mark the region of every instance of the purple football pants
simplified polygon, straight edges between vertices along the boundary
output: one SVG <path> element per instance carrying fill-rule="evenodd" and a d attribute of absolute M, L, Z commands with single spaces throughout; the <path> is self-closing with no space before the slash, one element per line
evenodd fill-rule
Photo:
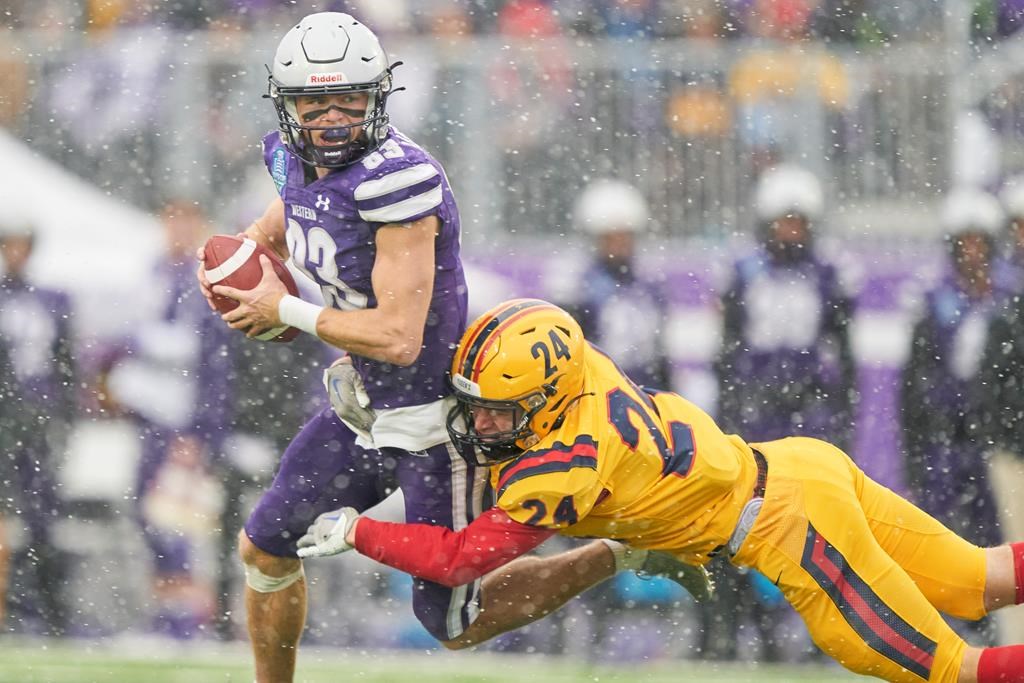
<path fill-rule="evenodd" d="M 469 467 L 449 441 L 416 454 L 393 448 L 367 450 L 355 445 L 355 436 L 329 408 L 312 417 L 285 450 L 276 478 L 254 508 L 245 525 L 246 534 L 255 545 L 266 552 L 281 557 L 296 557 L 296 543 L 316 517 L 323 512 L 347 506 L 363 511 L 379 503 L 389 492 L 389 484 L 398 484 L 405 498 L 406 522 L 425 523 L 460 529 L 481 513 L 488 487 L 486 469 Z M 461 634 L 476 617 L 480 581 L 453 589 L 415 578 L 413 594 L 413 605 L 416 616 L 431 634 L 440 640 L 449 640 Z"/>

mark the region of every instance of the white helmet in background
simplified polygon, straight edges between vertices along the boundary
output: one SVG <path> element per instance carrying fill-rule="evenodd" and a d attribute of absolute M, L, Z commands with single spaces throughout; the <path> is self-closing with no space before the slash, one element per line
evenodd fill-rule
<path fill-rule="evenodd" d="M 759 180 L 755 192 L 754 207 L 758 221 L 774 221 L 787 215 L 799 215 L 812 222 L 821 216 L 824 206 L 824 197 L 821 183 L 815 175 L 803 168 L 790 164 L 781 164 L 765 171 Z"/>
<path fill-rule="evenodd" d="M 980 189 L 964 187 L 951 191 L 944 201 L 941 216 L 942 226 L 948 237 L 968 232 L 978 232 L 993 238 L 997 238 L 1003 228 L 1005 217 L 1003 210 L 995 196 Z"/>
<path fill-rule="evenodd" d="M 578 230 L 594 235 L 599 235 L 621 231 L 639 233 L 646 229 L 649 219 L 649 212 L 646 200 L 635 187 L 622 181 L 611 179 L 599 179 L 590 183 L 579 196 L 574 209 L 574 219 Z"/>
<path fill-rule="evenodd" d="M 1007 180 L 999 194 L 999 199 L 1006 216 L 1011 219 L 1016 218 L 1024 218 L 1024 175 L 1016 175 Z"/>
<path fill-rule="evenodd" d="M 387 135 L 388 117 L 385 110 L 386 100 L 392 89 L 392 77 L 386 54 L 372 31 L 349 14 L 335 12 L 322 12 L 306 16 L 286 34 L 279 44 L 270 71 L 268 96 L 272 99 L 277 113 L 282 140 L 290 150 L 308 164 L 330 168 L 343 167 L 356 161 L 378 146 Z M 297 96 L 341 94 L 352 92 L 366 92 L 369 98 L 364 119 L 350 125 L 332 128 L 338 139 L 348 138 L 350 128 L 362 127 L 362 136 L 343 145 L 317 147 L 311 143 L 308 131 L 319 127 L 304 125 L 299 119 L 295 103 Z"/>

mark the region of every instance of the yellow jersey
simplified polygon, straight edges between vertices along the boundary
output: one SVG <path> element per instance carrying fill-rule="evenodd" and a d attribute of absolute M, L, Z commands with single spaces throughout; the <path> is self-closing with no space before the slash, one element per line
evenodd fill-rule
<path fill-rule="evenodd" d="M 674 393 L 639 388 L 597 347 L 586 345 L 584 393 L 566 413 L 561 424 L 530 450 L 491 472 L 497 506 L 518 522 L 551 529 L 568 536 L 613 538 L 636 548 L 667 550 L 690 564 L 704 564 L 728 543 L 744 504 L 750 500 L 758 472 L 751 448 L 738 436 L 724 434 L 706 412 Z"/>

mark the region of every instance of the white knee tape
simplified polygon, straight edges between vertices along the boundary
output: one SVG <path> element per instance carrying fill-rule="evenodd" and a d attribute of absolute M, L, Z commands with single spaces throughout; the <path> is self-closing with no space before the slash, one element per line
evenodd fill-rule
<path fill-rule="evenodd" d="M 285 589 L 304 577 L 304 570 L 301 565 L 296 571 L 281 577 L 277 577 L 269 576 L 263 573 L 255 566 L 243 564 L 247 585 L 254 590 L 260 593 L 271 593 L 280 591 Z"/>

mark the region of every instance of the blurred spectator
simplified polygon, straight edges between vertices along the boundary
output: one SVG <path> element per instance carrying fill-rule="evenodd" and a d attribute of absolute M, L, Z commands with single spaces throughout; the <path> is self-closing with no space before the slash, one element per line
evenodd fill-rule
<path fill-rule="evenodd" d="M 208 307 L 195 282 L 195 250 L 209 230 L 201 208 L 186 200 L 172 200 L 166 204 L 161 215 L 167 243 L 167 258 L 158 264 L 153 285 L 165 294 L 162 307 L 154 311 L 154 321 L 138 331 L 131 341 L 129 354 L 109 373 L 108 384 L 111 395 L 137 417 L 144 444 L 137 479 L 136 511 L 153 559 L 153 592 L 156 604 L 152 627 L 158 632 L 181 638 L 194 637 L 210 621 L 213 612 L 212 569 L 212 554 L 224 499 L 220 484 L 211 476 L 210 461 L 220 453 L 232 416 L 230 377 L 232 357 L 226 346 L 231 342 L 230 331 Z"/>
<path fill-rule="evenodd" d="M 602 179 L 591 182 L 580 195 L 574 210 L 575 227 L 590 241 L 591 262 L 580 280 L 587 285 L 577 289 L 581 299 L 565 303 L 580 323 L 586 337 L 615 359 L 626 373 L 639 385 L 670 390 L 670 368 L 663 342 L 666 332 L 666 299 L 659 284 L 637 268 L 636 258 L 637 242 L 649 228 L 650 218 L 647 202 L 636 188 L 620 180 Z"/>
<path fill-rule="evenodd" d="M 737 262 L 731 286 L 723 298 L 723 345 L 714 367 L 720 383 L 720 422 L 727 431 L 747 434 L 755 441 L 770 440 L 794 434 L 826 438 L 846 449 L 850 443 L 855 387 L 855 372 L 848 329 L 852 306 L 838 280 L 835 268 L 817 257 L 813 243 L 817 225 L 824 213 L 824 197 L 820 181 L 807 170 L 787 164 L 767 170 L 759 180 L 753 200 L 760 242 L 755 253 Z M 704 650 L 711 657 L 727 658 L 735 655 L 736 630 L 744 613 L 752 613 L 763 644 L 762 659 L 769 662 L 781 658 L 775 630 L 784 604 L 762 590 L 753 593 L 750 576 L 738 576 L 734 567 L 721 562 L 716 579 L 724 585 L 716 600 L 703 609 L 706 631 Z"/>
<path fill-rule="evenodd" d="M 978 426 L 990 420 L 977 415 L 969 399 L 972 384 L 977 381 L 991 318 L 998 306 L 991 278 L 996 241 L 1003 227 L 1003 214 L 995 197 L 977 190 L 956 190 L 946 198 L 942 218 L 949 249 L 949 274 L 926 298 L 924 314 L 914 328 L 911 355 L 904 373 L 903 424 L 907 458 L 907 481 L 914 499 L 920 507 L 970 542 L 987 548 L 1003 542 L 989 481 L 986 446 L 978 437 Z M 992 625 L 980 622 L 971 630 L 983 631 Z"/>
<path fill-rule="evenodd" d="M 28 539 L 25 560 L 36 583 L 17 598 L 25 618 L 34 611 L 42 620 L 50 634 L 62 634 L 67 626 L 67 614 L 63 599 L 64 562 L 53 544 L 50 527 L 62 514 L 56 483 L 56 470 L 66 449 L 66 439 L 76 413 L 76 389 L 71 332 L 71 303 L 66 293 L 35 285 L 27 275 L 37 237 L 30 227 L 7 225 L 0 230 L 0 254 L 3 258 L 6 273 L 0 283 L 0 340 L 9 352 L 19 398 L 10 409 L 9 422 L 15 483 L 7 490 L 14 491 Z"/>

